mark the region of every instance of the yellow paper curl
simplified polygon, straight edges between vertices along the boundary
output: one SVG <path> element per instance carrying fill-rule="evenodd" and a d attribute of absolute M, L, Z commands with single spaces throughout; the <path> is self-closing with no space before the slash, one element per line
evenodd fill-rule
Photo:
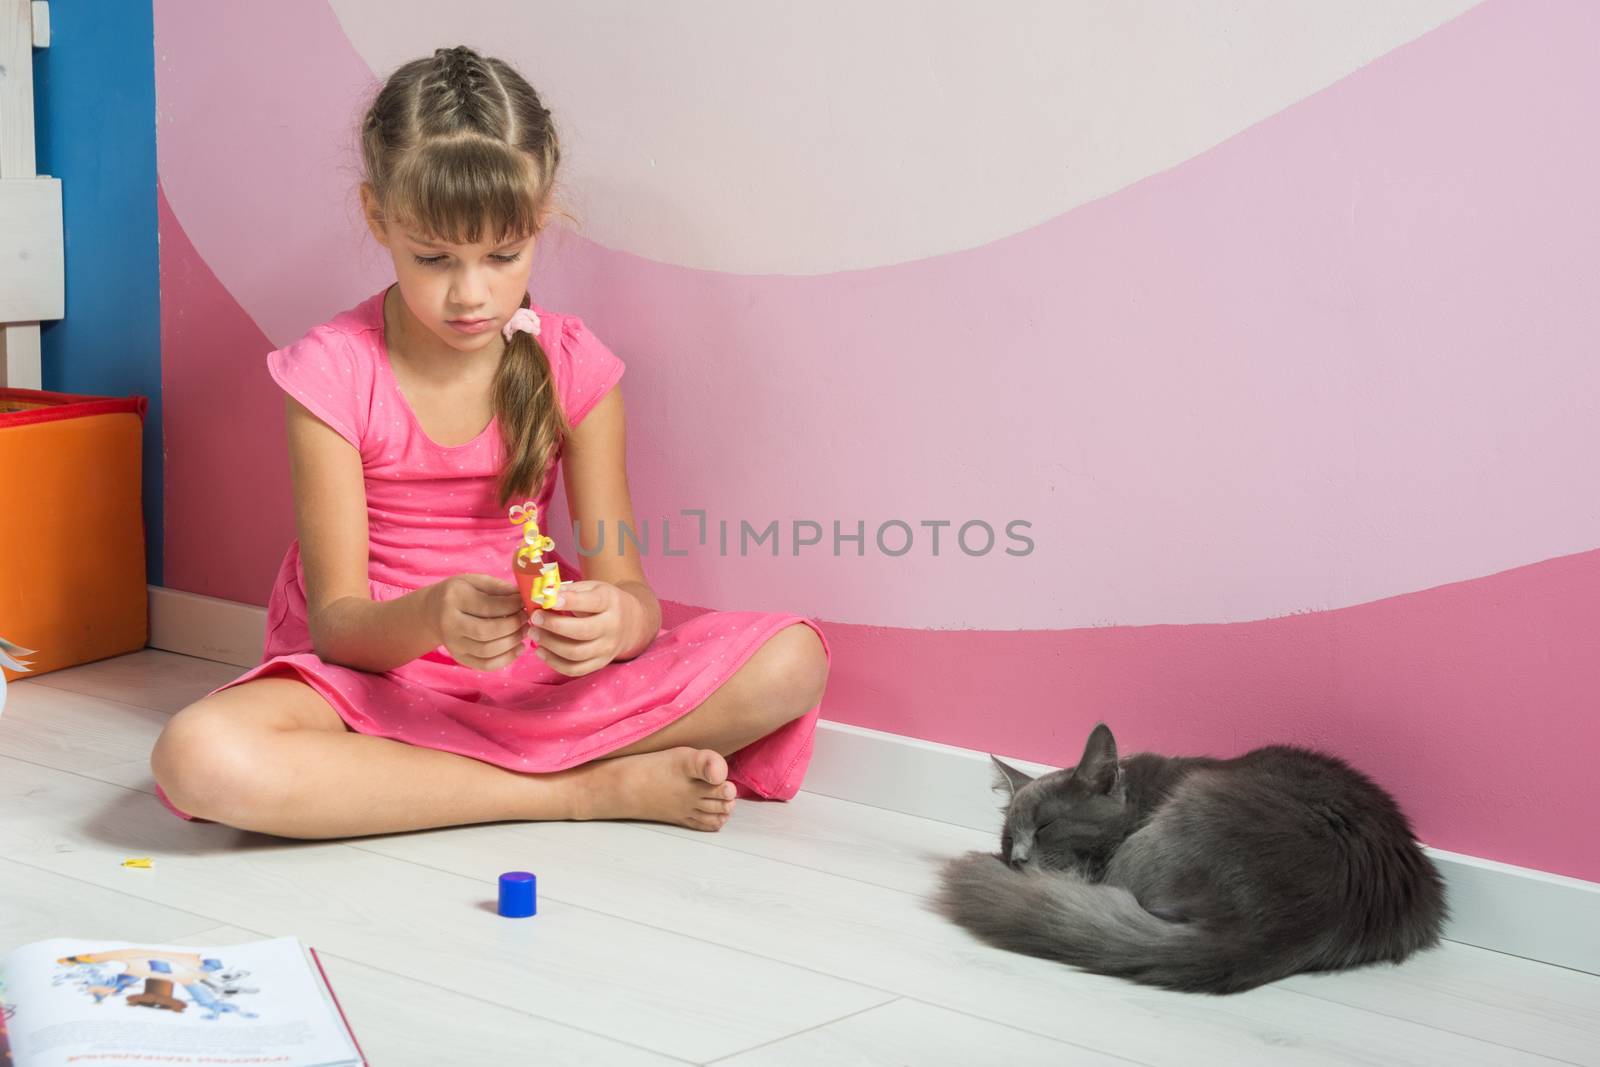
<path fill-rule="evenodd" d="M 520 576 L 531 571 L 531 584 L 524 591 L 524 598 L 530 605 L 535 604 L 547 609 L 554 608 L 562 584 L 557 561 L 543 561 L 543 553 L 554 549 L 553 539 L 541 533 L 537 523 L 537 502 L 530 500 L 510 508 L 510 522 L 523 528 L 523 541 L 514 558 Z"/>

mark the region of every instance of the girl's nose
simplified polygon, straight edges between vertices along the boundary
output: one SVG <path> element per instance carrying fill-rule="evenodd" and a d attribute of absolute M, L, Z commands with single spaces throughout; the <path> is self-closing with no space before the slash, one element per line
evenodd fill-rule
<path fill-rule="evenodd" d="M 449 296 L 450 303 L 457 308 L 481 309 L 485 307 L 488 299 L 488 288 L 481 278 L 474 274 L 460 274 L 453 279 Z"/>

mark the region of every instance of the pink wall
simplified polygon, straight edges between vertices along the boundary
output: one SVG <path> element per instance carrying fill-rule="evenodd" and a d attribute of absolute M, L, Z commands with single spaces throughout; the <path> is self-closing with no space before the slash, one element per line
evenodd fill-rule
<path fill-rule="evenodd" d="M 659 233 L 648 251 L 565 232 L 547 246 L 533 282 L 543 304 L 581 313 L 629 364 L 630 470 L 638 516 L 655 520 L 697 507 L 728 520 L 867 523 L 867 555 L 650 557 L 645 565 L 673 620 L 709 608 L 793 609 L 820 619 L 834 636 L 835 673 L 822 713 L 839 721 L 1046 762 L 1070 761 L 1094 720 L 1110 721 L 1127 747 L 1227 755 L 1273 740 L 1314 744 L 1353 758 L 1396 792 L 1431 845 L 1600 881 L 1600 856 L 1581 843 L 1599 815 L 1600 631 L 1600 367 L 1595 293 L 1600 155 L 1583 131 L 1600 121 L 1600 76 L 1589 54 L 1600 11 L 1583 3 L 1489 1 L 1351 66 L 1311 92 L 1262 76 L 1256 118 L 1181 159 L 1012 233 L 981 197 L 951 203 L 986 240 L 904 262 L 904 233 L 852 238 L 860 268 L 765 274 L 707 267 Z M 384 257 L 360 239 L 351 204 L 350 123 L 376 76 L 365 58 L 418 47 L 318 2 L 221 12 L 156 0 L 167 474 L 167 582 L 173 587 L 260 605 L 294 527 L 277 393 L 264 372 L 264 353 L 385 284 Z M 871 530 L 886 519 L 988 521 L 1030 520 L 1034 553 L 1020 558 L 925 549 L 892 559 L 873 549 Z M 572 173 L 630 132 L 627 92 L 601 87 L 604 128 L 573 103 Z M 553 101 L 572 91 L 560 58 L 503 49 Z M 687 204 L 693 169 L 626 192 L 647 205 Z M 850 161 L 863 189 L 895 161 L 867 147 Z M 605 219 L 599 170 L 573 197 Z M 754 252 L 782 257 L 785 223 L 777 219 Z M 283 78 L 283 50 L 304 56 L 303 77 Z M 859 228 L 863 220 L 820 217 L 805 224 Z M 852 168 L 830 159 L 828 180 L 848 180 Z"/>

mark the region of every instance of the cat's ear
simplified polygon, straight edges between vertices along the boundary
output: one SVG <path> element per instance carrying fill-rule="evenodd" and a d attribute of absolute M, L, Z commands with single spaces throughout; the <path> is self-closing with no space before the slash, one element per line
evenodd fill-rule
<path fill-rule="evenodd" d="M 1112 732 L 1103 722 L 1096 725 L 1087 742 L 1083 755 L 1074 771 L 1074 777 L 1085 784 L 1095 794 L 1120 796 L 1121 772 L 1116 743 Z"/>
<path fill-rule="evenodd" d="M 1012 797 L 1034 778 L 1015 768 L 1010 766 L 991 754 L 991 759 L 994 765 L 995 773 L 993 788 L 997 791 L 1003 792 Z"/>

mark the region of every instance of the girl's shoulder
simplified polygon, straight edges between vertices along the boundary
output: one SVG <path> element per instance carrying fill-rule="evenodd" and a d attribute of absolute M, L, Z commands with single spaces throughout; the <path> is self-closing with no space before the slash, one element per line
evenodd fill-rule
<path fill-rule="evenodd" d="M 539 319 L 540 326 L 539 339 L 547 353 L 572 348 L 576 341 L 586 338 L 590 331 L 577 314 L 554 310 L 530 299 L 529 306 Z"/>
<path fill-rule="evenodd" d="M 358 342 L 360 346 L 375 352 L 380 344 L 383 327 L 383 303 L 387 288 L 367 298 L 307 331 L 306 338 L 326 343 L 337 339 L 346 343 Z"/>
<path fill-rule="evenodd" d="M 300 337 L 282 348 L 279 352 L 292 352 L 303 357 L 320 355 L 346 361 L 374 355 L 380 350 L 382 329 L 382 304 L 384 292 L 380 292 L 318 324 L 311 327 Z"/>
<path fill-rule="evenodd" d="M 383 322 L 383 300 L 389 288 L 386 287 L 352 307 L 339 313 L 318 328 L 329 330 L 350 335 L 381 333 Z"/>
<path fill-rule="evenodd" d="M 552 377 L 570 426 L 575 426 L 623 375 L 626 365 L 579 315 L 552 311 L 530 300 L 530 307 L 540 319 L 539 339 L 550 362 Z"/>
<path fill-rule="evenodd" d="M 266 361 L 270 376 L 283 390 L 295 398 L 360 450 L 367 436 L 376 390 L 375 378 L 382 319 L 382 292 L 310 329 L 294 342 L 268 353 Z"/>
<path fill-rule="evenodd" d="M 582 362 L 607 356 L 616 359 L 615 355 L 578 314 L 555 311 L 544 307 L 530 300 L 530 309 L 534 311 L 540 322 L 539 338 L 542 346 L 553 358 L 558 355 Z"/>

